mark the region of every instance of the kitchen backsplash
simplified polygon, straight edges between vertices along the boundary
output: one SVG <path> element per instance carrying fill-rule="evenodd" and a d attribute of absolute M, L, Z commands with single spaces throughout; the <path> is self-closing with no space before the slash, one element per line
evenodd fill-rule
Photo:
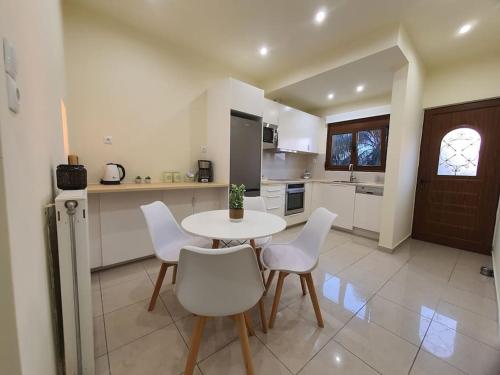
<path fill-rule="evenodd" d="M 309 172 L 313 167 L 313 160 L 316 155 L 310 155 L 290 153 L 275 153 L 271 151 L 263 151 L 262 168 L 262 173 L 264 178 L 271 179 L 290 179 L 301 178 L 306 168 Z"/>

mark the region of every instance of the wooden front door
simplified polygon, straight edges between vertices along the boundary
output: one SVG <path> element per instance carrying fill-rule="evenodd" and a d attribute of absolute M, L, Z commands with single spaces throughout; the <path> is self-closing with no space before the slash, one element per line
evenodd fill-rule
<path fill-rule="evenodd" d="M 492 244 L 500 187 L 500 98 L 438 108 L 425 111 L 415 203 L 412 237 L 419 239 L 486 254 L 490 254 Z"/>

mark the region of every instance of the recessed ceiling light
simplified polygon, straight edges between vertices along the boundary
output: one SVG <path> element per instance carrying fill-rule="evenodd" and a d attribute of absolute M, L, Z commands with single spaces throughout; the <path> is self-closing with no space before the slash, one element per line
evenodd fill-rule
<path fill-rule="evenodd" d="M 330 101 L 331 100 L 334 98 L 334 93 L 329 93 L 327 97 Z"/>
<path fill-rule="evenodd" d="M 462 35 L 468 33 L 472 28 L 472 24 L 470 23 L 466 23 L 459 28 L 458 33 L 460 35 Z"/>
<path fill-rule="evenodd" d="M 319 10 L 315 15 L 314 20 L 316 24 L 322 24 L 325 19 L 327 14 L 325 10 L 323 9 L 321 10 Z"/>
<path fill-rule="evenodd" d="M 260 55 L 262 56 L 266 56 L 268 53 L 268 48 L 266 46 L 262 46 L 259 50 Z"/>
<path fill-rule="evenodd" d="M 360 93 L 360 92 L 364 91 L 365 87 L 364 85 L 358 85 L 356 88 L 356 92 Z"/>

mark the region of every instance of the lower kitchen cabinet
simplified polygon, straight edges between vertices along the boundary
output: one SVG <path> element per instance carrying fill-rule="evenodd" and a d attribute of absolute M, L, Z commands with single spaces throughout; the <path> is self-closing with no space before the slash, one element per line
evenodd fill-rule
<path fill-rule="evenodd" d="M 155 254 L 153 248 L 144 217 L 140 209 L 141 205 L 148 204 L 154 201 L 163 201 L 168 207 L 179 224 L 184 218 L 194 213 L 224 208 L 227 206 L 227 188 L 206 188 L 208 189 L 155 191 L 143 192 L 89 194 L 89 226 L 90 248 L 90 268 L 96 268 L 111 265 Z"/>
<path fill-rule="evenodd" d="M 355 191 L 355 185 L 349 185 L 321 183 L 316 182 L 313 186 L 312 201 L 312 210 L 313 210 L 319 207 L 324 207 L 338 215 L 333 224 L 334 226 L 351 230 L 353 229 L 354 219 Z"/>
<path fill-rule="evenodd" d="M 357 193 L 355 195 L 354 227 L 376 232 L 380 232 L 380 223 L 382 203 L 382 196 L 378 195 L 361 194 Z"/>

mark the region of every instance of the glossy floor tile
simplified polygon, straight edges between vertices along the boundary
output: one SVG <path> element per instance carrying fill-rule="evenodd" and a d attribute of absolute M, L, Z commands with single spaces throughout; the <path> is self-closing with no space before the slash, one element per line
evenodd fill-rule
<path fill-rule="evenodd" d="M 354 317 L 333 339 L 379 372 L 385 374 L 407 374 L 410 369 L 418 350 L 418 346 L 414 345 L 380 326 L 372 322 Z"/>
<path fill-rule="evenodd" d="M 410 372 L 410 375 L 465 375 L 466 373 L 456 368 L 444 361 L 423 350 L 420 350 Z"/>
<path fill-rule="evenodd" d="M 104 315 L 107 342 L 109 351 L 112 351 L 135 340 L 147 334 L 166 326 L 172 322 L 172 319 L 160 300 L 157 304 L 152 312 L 148 312 L 149 299 L 147 299 L 114 311 Z"/>
<path fill-rule="evenodd" d="M 201 362 L 199 366 L 204 375 L 215 375 L 224 374 L 245 375 L 246 372 L 239 338 Z M 255 374 L 270 375 L 291 375 L 292 373 L 272 354 L 258 338 L 254 337 L 249 337 L 250 348 L 252 355 Z"/>
<path fill-rule="evenodd" d="M 304 375 L 319 375 L 328 374 L 345 375 L 349 374 L 364 375 L 375 375 L 379 373 L 369 366 L 360 359 L 333 340 L 332 340 L 309 362 L 307 364 L 299 374 Z"/>
<path fill-rule="evenodd" d="M 422 349 L 443 360 L 469 374 L 499 375 L 500 371 L 500 351 L 496 350 L 489 346 L 462 334 L 438 322 L 433 322 L 431 325 L 422 345 Z"/>
<path fill-rule="evenodd" d="M 258 308 L 251 308 L 250 314 L 256 334 L 249 339 L 256 374 L 410 374 L 416 375 L 500 374 L 500 338 L 498 332 L 496 292 L 493 279 L 479 275 L 479 266 L 491 263 L 491 257 L 415 240 L 406 241 L 392 254 L 377 251 L 377 242 L 333 229 L 328 235 L 313 277 L 325 328 L 318 328 L 309 293 L 302 295 L 300 280 L 296 275 L 289 275 L 285 280 L 275 325 L 266 335 L 262 331 Z M 167 272 L 155 310 L 151 314 L 147 309 L 161 263 L 154 257 L 92 274 L 92 288 L 96 366 L 96 374 L 179 374 L 183 372 L 192 333 L 195 317 L 181 306 L 175 295 L 175 289 L 171 282 L 172 268 Z M 215 318 L 208 321 L 205 329 L 195 374 L 244 374 L 240 344 L 234 322 L 229 318 Z M 274 242 L 286 242 L 295 238 L 303 226 L 295 226 L 272 238 Z M 276 286 L 276 277 L 264 301 L 267 319 L 270 314 Z"/>

